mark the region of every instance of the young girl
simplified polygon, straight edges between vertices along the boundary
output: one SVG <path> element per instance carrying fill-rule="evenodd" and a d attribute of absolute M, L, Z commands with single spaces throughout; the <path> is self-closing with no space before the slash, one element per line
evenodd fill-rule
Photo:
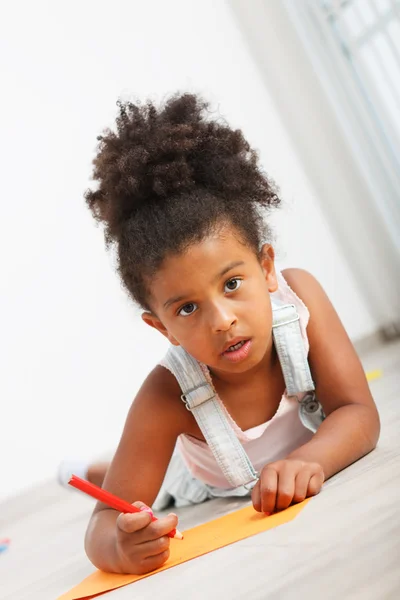
<path fill-rule="evenodd" d="M 96 219 L 105 225 L 106 243 L 117 249 L 119 274 L 128 293 L 143 309 L 142 319 L 168 339 L 171 345 L 165 359 L 150 372 L 131 406 L 119 446 L 108 469 L 92 470 L 92 479 L 103 481 L 104 488 L 143 509 L 141 513 L 122 515 L 98 502 L 86 534 L 86 553 L 97 568 L 120 573 L 146 573 L 159 567 L 169 558 L 169 533 L 178 523 L 174 513 L 151 523 L 151 505 L 163 506 L 172 498 L 179 504 L 200 502 L 210 497 L 251 494 L 254 509 L 269 514 L 318 493 L 325 480 L 375 448 L 379 433 L 379 419 L 361 364 L 332 305 L 316 279 L 304 270 L 288 269 L 281 274 L 275 270 L 273 249 L 269 243 L 264 210 L 278 205 L 281 200 L 240 131 L 230 129 L 225 123 L 211 119 L 206 104 L 194 95 L 173 96 L 159 111 L 151 102 L 144 106 L 120 102 L 116 131 L 107 130 L 99 139 L 98 153 L 94 161 L 94 176 L 99 188 L 86 194 L 87 203 Z"/>

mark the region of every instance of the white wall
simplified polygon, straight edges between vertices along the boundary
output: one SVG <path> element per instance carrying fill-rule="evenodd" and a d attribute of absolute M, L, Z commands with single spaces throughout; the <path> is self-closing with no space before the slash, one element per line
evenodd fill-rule
<path fill-rule="evenodd" d="M 105 255 L 101 231 L 95 228 L 81 196 L 88 182 L 97 133 L 115 116 L 115 100 L 122 94 L 159 99 L 176 90 L 199 91 L 216 104 L 232 124 L 241 127 L 253 145 L 259 148 L 264 165 L 280 184 L 288 208 L 275 218 L 282 264 L 305 267 L 317 275 L 328 290 L 353 339 L 372 332 L 375 327 L 316 202 L 278 115 L 240 36 L 228 7 L 223 2 L 174 0 L 169 2 L 114 0 L 59 3 L 42 0 L 32 3 L 27 1 L 2 5 L 0 19 L 2 91 L 0 101 L 1 216 L 2 220 L 0 297 L 1 357 L 1 470 L 0 499 L 53 474 L 60 459 L 66 455 L 94 455 L 116 444 L 131 400 L 143 377 L 166 349 L 163 339 L 141 323 L 137 312 L 127 301 Z"/>

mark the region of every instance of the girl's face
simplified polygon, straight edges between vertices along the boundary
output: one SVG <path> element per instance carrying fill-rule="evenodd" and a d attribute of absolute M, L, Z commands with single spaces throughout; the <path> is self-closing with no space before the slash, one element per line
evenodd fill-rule
<path fill-rule="evenodd" d="M 271 246 L 264 245 L 260 260 L 253 251 L 243 243 L 236 229 L 227 226 L 198 243 L 194 243 L 183 253 L 165 258 L 162 266 L 153 279 L 150 287 L 151 303 L 154 313 L 144 313 L 142 317 L 146 323 L 156 328 L 175 345 L 180 345 L 195 358 L 209 367 L 214 374 L 244 373 L 270 357 L 272 345 L 272 312 L 269 294 L 278 288 L 274 264 L 274 253 Z"/>

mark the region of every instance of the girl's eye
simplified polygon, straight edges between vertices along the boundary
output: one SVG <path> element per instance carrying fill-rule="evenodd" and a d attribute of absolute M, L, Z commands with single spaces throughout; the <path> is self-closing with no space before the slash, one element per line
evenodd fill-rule
<path fill-rule="evenodd" d="M 230 292 L 235 291 L 239 289 L 242 283 L 242 280 L 237 278 L 235 278 L 226 282 L 225 287 L 225 292 Z"/>
<path fill-rule="evenodd" d="M 188 303 L 181 308 L 178 313 L 181 316 L 189 316 L 195 312 L 196 308 L 196 304 L 194 303 Z"/>

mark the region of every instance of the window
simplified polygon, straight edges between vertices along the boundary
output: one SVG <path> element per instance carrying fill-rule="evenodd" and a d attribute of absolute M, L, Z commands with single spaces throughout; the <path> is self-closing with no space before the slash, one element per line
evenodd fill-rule
<path fill-rule="evenodd" d="M 362 96 L 375 125 L 386 144 L 395 168 L 400 171 L 400 3 L 387 0 L 350 0 L 339 2 L 331 0 L 320 0 L 321 17 L 326 19 L 331 29 L 332 33 L 346 60 L 350 71 Z"/>
<path fill-rule="evenodd" d="M 388 233 L 400 253 L 400 0 L 301 0 L 286 0 L 285 4 L 296 28 L 301 37 L 317 75 L 324 84 L 325 89 L 367 180 L 373 192 L 376 204 L 385 222 Z"/>

